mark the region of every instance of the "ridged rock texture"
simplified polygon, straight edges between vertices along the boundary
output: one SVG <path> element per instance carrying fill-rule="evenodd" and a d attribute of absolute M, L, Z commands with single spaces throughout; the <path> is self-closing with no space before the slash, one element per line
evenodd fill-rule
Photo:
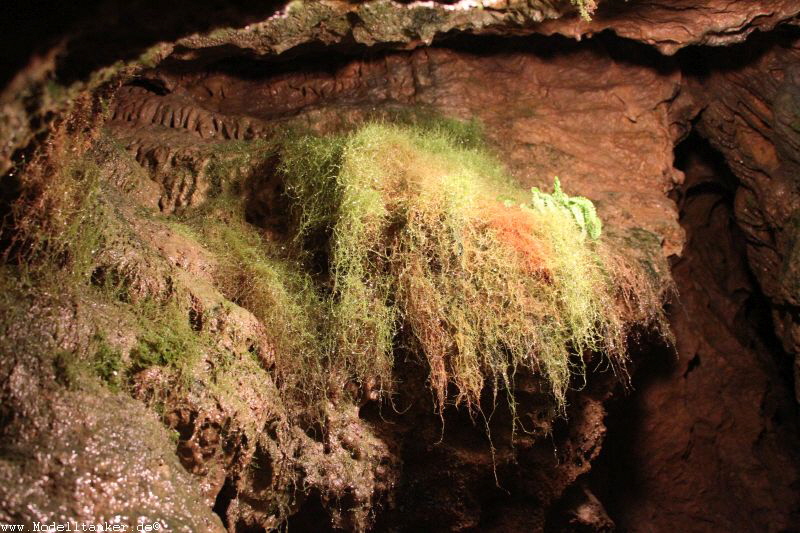
<path fill-rule="evenodd" d="M 92 8 L 55 6 L 40 19 L 23 7 L 6 35 L 19 37 L 5 52 L 14 68 L 1 79 L 0 162 L 3 216 L 15 199 L 15 178 L 48 143 L 76 100 L 99 94 L 105 107 L 102 129 L 128 157 L 124 172 L 139 181 L 116 208 L 134 236 L 128 255 L 106 259 L 109 265 L 138 264 L 140 294 L 179 294 L 195 329 L 236 351 L 269 360 L 269 326 L 242 307 L 201 320 L 227 303 L 212 275 L 217 259 L 200 244 L 161 220 L 204 205 L 217 184 L 213 173 L 236 158 L 217 149 L 227 141 L 260 142 L 298 126 L 320 133 L 342 132 L 369 119 L 386 120 L 419 110 L 482 123 L 489 147 L 522 185 L 548 188 L 557 174 L 567 191 L 591 198 L 608 228 L 641 249 L 675 281 L 676 295 L 668 305 L 676 349 L 646 335 L 632 342 L 631 388 L 601 369 L 589 373 L 587 386 L 570 391 L 566 416 L 556 416 L 531 375 L 517 384 L 520 414 L 532 430 L 508 440 L 509 413 L 501 408 L 489 422 L 457 409 L 435 414 L 424 367 L 400 362 L 395 370 L 402 385 L 391 404 L 367 399 L 360 406 L 333 397 L 323 428 L 295 419 L 280 402 L 269 369 L 231 366 L 223 395 L 213 361 L 200 362 L 201 376 L 186 394 L 158 369 L 140 372 L 125 393 L 71 387 L 60 374 L 26 352 L 70 350 L 89 341 L 91 325 L 114 315 L 92 302 L 32 297 L 24 309 L 3 312 L 0 372 L 0 521 L 108 518 L 127 513 L 163 519 L 177 531 L 259 531 L 277 528 L 283 512 L 292 531 L 727 531 L 794 531 L 800 523 L 800 33 L 800 4 L 792 0 L 605 0 L 587 21 L 568 0 L 409 2 L 327 0 L 251 7 L 240 1 L 208 7 L 191 3 L 103 2 Z M 287 214 L 275 195 L 274 162 L 254 168 L 252 162 L 235 160 L 231 172 L 247 175 L 247 221 L 279 236 Z M 116 324 L 120 346 L 135 343 L 127 319 Z"/>

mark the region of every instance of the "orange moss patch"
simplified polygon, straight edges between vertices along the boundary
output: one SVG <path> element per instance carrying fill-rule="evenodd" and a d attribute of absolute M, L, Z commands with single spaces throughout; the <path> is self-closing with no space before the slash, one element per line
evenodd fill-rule
<path fill-rule="evenodd" d="M 539 275 L 546 279 L 550 277 L 543 258 L 551 256 L 553 252 L 542 239 L 537 237 L 537 227 L 535 214 L 529 211 L 525 211 L 517 206 L 508 207 L 496 202 L 482 205 L 478 211 L 477 220 L 483 221 L 484 226 L 492 230 L 500 243 L 513 249 L 519 257 L 524 270 L 533 275 Z"/>

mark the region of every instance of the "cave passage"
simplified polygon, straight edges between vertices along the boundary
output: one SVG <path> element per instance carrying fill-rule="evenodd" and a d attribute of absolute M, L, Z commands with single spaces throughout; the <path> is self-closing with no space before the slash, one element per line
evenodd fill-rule
<path fill-rule="evenodd" d="M 587 480 L 619 528 L 636 531 L 642 523 L 667 521 L 689 525 L 694 519 L 710 522 L 715 530 L 756 530 L 769 520 L 765 514 L 770 505 L 759 500 L 766 495 L 757 491 L 743 492 L 734 489 L 735 485 L 755 486 L 764 482 L 772 464 L 792 464 L 798 440 L 797 410 L 787 357 L 774 334 L 769 307 L 748 265 L 744 236 L 734 218 L 733 203 L 739 183 L 720 153 L 694 131 L 675 148 L 675 166 L 686 174 L 685 182 L 672 193 L 680 210 L 680 221 L 687 234 L 687 243 L 680 258 L 673 260 L 672 271 L 679 294 L 670 307 L 678 354 L 652 352 L 643 356 L 633 379 L 633 392 L 611 401 L 607 418 L 608 436 L 601 454 Z M 791 518 L 797 511 L 796 495 L 787 494 L 785 513 Z M 793 487 L 793 477 L 789 469 L 778 483 Z M 706 494 L 701 508 L 697 507 L 697 494 Z M 745 463 L 752 465 L 746 474 L 739 471 Z"/>

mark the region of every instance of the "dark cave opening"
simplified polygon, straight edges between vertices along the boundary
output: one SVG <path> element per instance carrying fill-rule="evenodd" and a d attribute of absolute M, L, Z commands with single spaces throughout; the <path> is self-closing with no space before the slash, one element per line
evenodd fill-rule
<path fill-rule="evenodd" d="M 219 516 L 225 527 L 229 527 L 229 521 L 227 517 L 227 512 L 231 503 L 236 496 L 235 482 L 230 478 L 226 478 L 221 489 L 217 495 L 212 509 L 215 514 Z"/>
<path fill-rule="evenodd" d="M 745 237 L 735 221 L 734 200 L 739 183 L 721 154 L 694 130 L 675 149 L 675 167 L 685 173 L 685 182 L 669 194 L 677 203 L 687 240 L 681 257 L 673 259 L 672 270 L 679 294 L 669 311 L 677 339 L 677 355 L 660 350 L 641 354 L 634 373 L 632 392 L 614 397 L 607 406 L 607 436 L 601 453 L 584 482 L 598 497 L 620 532 L 656 514 L 652 501 L 669 501 L 673 511 L 739 528 L 758 527 L 758 495 L 727 494 L 726 466 L 750 460 L 754 466 L 746 485 L 768 476 L 767 466 L 779 461 L 797 462 L 798 429 L 790 360 L 775 336 L 768 302 L 748 266 Z M 735 450 L 722 432 L 735 432 L 739 423 L 753 440 L 751 449 Z M 747 393 L 751 373 L 769 384 L 759 406 L 750 403 L 754 396 Z M 710 508 L 698 513 L 691 497 L 701 491 L 709 493 Z M 573 499 L 580 482 L 568 490 L 563 500 Z M 762 417 L 763 427 L 748 427 L 754 417 Z M 662 423 L 674 426 L 668 429 L 653 429 Z M 707 403 L 718 407 L 706 409 Z"/>
<path fill-rule="evenodd" d="M 783 348 L 775 333 L 776 329 L 772 317 L 769 300 L 759 286 L 756 278 L 748 264 L 746 236 L 737 224 L 734 204 L 741 185 L 721 154 L 694 129 L 687 138 L 677 145 L 675 152 L 675 166 L 686 174 L 686 182 L 672 193 L 679 206 L 682 224 L 690 237 L 690 244 L 686 245 L 687 254 L 694 254 L 706 247 L 713 247 L 715 242 L 714 236 L 721 234 L 714 232 L 707 236 L 702 234 L 691 240 L 699 223 L 695 221 L 706 209 L 710 220 L 714 210 L 722 209 L 730 222 L 723 236 L 731 242 L 729 255 L 738 255 L 738 265 L 732 269 L 742 269 L 746 280 L 741 287 L 722 282 L 731 270 L 731 264 L 707 264 L 719 284 L 719 289 L 728 292 L 740 305 L 732 319 L 732 331 L 743 345 L 761 350 L 765 354 L 764 364 L 773 363 L 787 390 L 794 396 L 795 383 L 792 377 L 792 358 Z M 713 198 L 708 208 L 693 206 L 694 201 L 704 196 Z M 699 360 L 689 361 L 688 372 L 699 364 Z"/>
<path fill-rule="evenodd" d="M 342 533 L 344 530 L 333 527 L 330 514 L 323 503 L 322 497 L 318 491 L 314 491 L 305 497 L 297 512 L 292 515 L 288 520 L 286 526 L 287 530 L 302 533 Z"/>

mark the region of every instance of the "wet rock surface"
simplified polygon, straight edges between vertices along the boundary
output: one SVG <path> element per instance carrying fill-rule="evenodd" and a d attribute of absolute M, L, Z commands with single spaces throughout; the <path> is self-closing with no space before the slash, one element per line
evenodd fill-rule
<path fill-rule="evenodd" d="M 155 414 L 131 398 L 112 394 L 104 388 L 85 383 L 74 367 L 64 366 L 68 359 L 60 355 L 85 338 L 86 319 L 94 313 L 84 301 L 65 305 L 60 298 L 38 296 L 30 308 L 15 306 L 13 311 L 24 313 L 26 326 L 22 326 L 19 314 L 11 319 L 11 308 L 7 293 L 2 316 L 2 398 L 0 480 L 0 519 L 5 524 L 50 524 L 83 523 L 95 525 L 107 523 L 129 526 L 158 524 L 174 531 L 224 531 L 221 521 L 202 501 L 197 483 L 181 465 L 174 451 L 174 442 Z"/>

